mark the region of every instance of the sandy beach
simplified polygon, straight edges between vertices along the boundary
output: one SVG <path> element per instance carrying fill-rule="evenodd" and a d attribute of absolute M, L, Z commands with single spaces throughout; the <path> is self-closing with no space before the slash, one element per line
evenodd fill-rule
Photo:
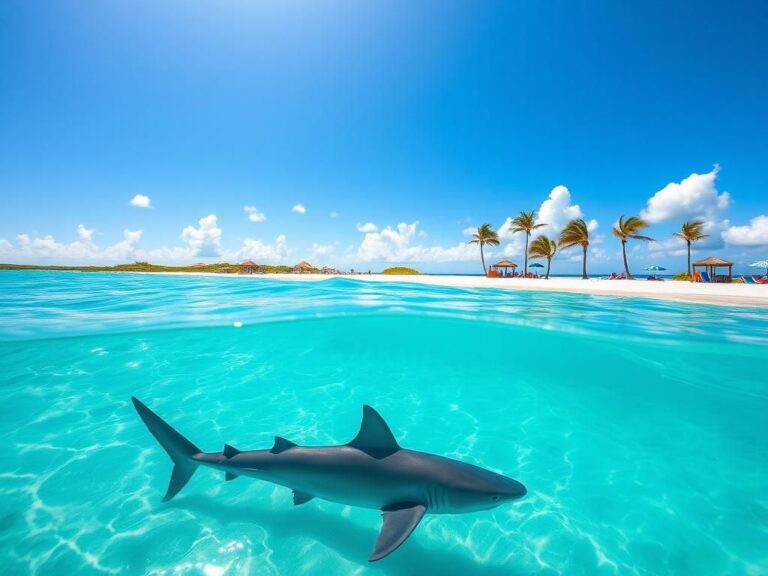
<path fill-rule="evenodd" d="M 659 282 L 643 280 L 611 280 L 596 278 L 585 280 L 577 278 L 553 277 L 549 279 L 501 278 L 489 278 L 481 276 L 427 275 L 402 275 L 361 274 L 349 275 L 295 274 L 228 275 L 211 273 L 159 272 L 160 274 L 186 275 L 190 274 L 245 279 L 256 281 L 263 279 L 304 282 L 326 281 L 335 278 L 346 278 L 367 282 L 401 282 L 461 288 L 490 288 L 512 290 L 554 291 L 608 296 L 652 298 L 656 299 L 704 304 L 768 308 L 768 285 L 749 285 L 740 283 L 720 284 L 694 283 L 668 280 Z"/>

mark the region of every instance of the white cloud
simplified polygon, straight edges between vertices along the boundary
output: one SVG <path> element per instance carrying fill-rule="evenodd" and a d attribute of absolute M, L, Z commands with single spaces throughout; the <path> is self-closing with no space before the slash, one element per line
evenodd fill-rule
<path fill-rule="evenodd" d="M 722 233 L 722 237 L 729 245 L 746 246 L 768 246 L 768 216 L 764 215 L 760 215 L 751 219 L 749 225 L 735 226 L 731 226 L 725 229 Z"/>
<path fill-rule="evenodd" d="M 538 233 L 542 233 L 552 235 L 558 234 L 570 220 L 584 218 L 584 214 L 578 204 L 572 204 L 571 194 L 568 188 L 563 185 L 557 185 L 550 192 L 547 199 L 543 201 L 537 213 L 537 221 L 547 225 L 538 230 Z M 597 220 L 590 220 L 587 227 L 591 230 L 597 229 L 598 225 Z"/>
<path fill-rule="evenodd" d="M 315 259 L 323 261 L 333 255 L 338 242 L 324 245 L 323 244 L 313 243 L 312 248 L 311 257 L 314 261 Z"/>
<path fill-rule="evenodd" d="M 536 214 L 536 222 L 544 225 L 533 232 L 532 237 L 545 234 L 556 239 L 560 232 L 570 220 L 585 217 L 579 205 L 573 204 L 569 189 L 563 185 L 558 185 L 551 190 L 548 196 L 541 204 Z M 507 217 L 497 231 L 500 240 L 507 241 L 502 250 L 502 255 L 509 258 L 516 257 L 524 258 L 525 246 L 525 234 L 512 232 L 512 217 Z M 599 225 L 597 220 L 593 219 L 586 222 L 588 229 L 591 233 L 598 229 Z M 471 230 L 468 228 L 465 233 Z"/>
<path fill-rule="evenodd" d="M 646 208 L 641 212 L 641 216 L 651 223 L 658 223 L 673 220 L 685 220 L 697 218 L 707 221 L 712 221 L 716 219 L 719 213 L 727 208 L 731 199 L 727 192 L 719 193 L 716 186 L 716 181 L 720 166 L 716 165 L 710 172 L 703 174 L 693 173 L 679 183 L 671 182 L 657 192 L 648 200 Z"/>
<path fill-rule="evenodd" d="M 477 247 L 463 242 L 455 246 L 447 248 L 435 246 L 412 245 L 412 241 L 418 236 L 418 222 L 408 223 L 402 222 L 395 228 L 388 226 L 381 230 L 367 233 L 357 251 L 357 257 L 362 261 L 393 262 L 441 262 L 468 261 L 476 259 L 478 255 Z"/>
<path fill-rule="evenodd" d="M 148 196 L 141 194 L 137 194 L 131 199 L 130 204 L 136 207 L 143 208 L 151 208 L 151 200 Z"/>
<path fill-rule="evenodd" d="M 115 244 L 104 249 L 101 255 L 108 260 L 125 260 L 134 259 L 136 255 L 137 245 L 143 234 L 143 230 L 137 230 L 133 231 L 126 228 L 123 232 L 123 239 Z"/>
<path fill-rule="evenodd" d="M 463 235 L 470 236 L 474 235 L 477 231 L 477 227 L 470 227 L 472 226 L 465 228 L 462 232 Z"/>
<path fill-rule="evenodd" d="M 306 208 L 301 204 L 297 204 L 293 206 L 291 210 L 296 213 L 301 214 L 305 214 L 306 212 Z"/>
<path fill-rule="evenodd" d="M 336 211 L 332 211 L 329 216 L 332 218 L 337 218 L 339 215 L 340 214 Z"/>
<path fill-rule="evenodd" d="M 235 253 L 236 258 L 241 260 L 248 259 L 256 261 L 277 261 L 285 259 L 288 255 L 287 244 L 287 240 L 285 234 L 280 234 L 276 239 L 274 245 L 268 245 L 263 243 L 259 240 L 251 239 L 250 238 L 245 240 L 242 247 Z"/>
<path fill-rule="evenodd" d="M 357 223 L 356 227 L 357 231 L 365 233 L 378 232 L 378 226 L 372 222 L 367 222 L 363 224 Z"/>
<path fill-rule="evenodd" d="M 191 250 L 192 255 L 202 257 L 214 257 L 220 255 L 220 245 L 222 233 L 222 229 L 218 226 L 218 219 L 214 213 L 200 219 L 197 228 L 191 225 L 184 228 L 181 235 L 181 239 L 187 242 Z"/>
<path fill-rule="evenodd" d="M 257 223 L 263 222 L 267 219 L 265 213 L 261 212 L 254 206 L 244 206 L 243 209 L 246 213 L 250 221 Z"/>
<path fill-rule="evenodd" d="M 92 243 L 92 239 L 95 229 L 87 229 L 83 224 L 79 224 L 77 228 L 77 232 L 78 236 L 82 242 L 88 243 Z"/>
<path fill-rule="evenodd" d="M 123 234 L 123 240 L 101 250 L 93 241 L 94 229 L 88 229 L 82 224 L 77 227 L 78 240 L 68 243 L 58 242 L 51 234 L 41 237 L 28 234 L 17 234 L 15 245 L 7 240 L 0 240 L 0 254 L 13 260 L 32 262 L 42 259 L 87 261 L 88 260 L 124 260 L 134 255 L 136 246 L 142 235 L 142 230 L 133 231 L 125 230 Z"/>

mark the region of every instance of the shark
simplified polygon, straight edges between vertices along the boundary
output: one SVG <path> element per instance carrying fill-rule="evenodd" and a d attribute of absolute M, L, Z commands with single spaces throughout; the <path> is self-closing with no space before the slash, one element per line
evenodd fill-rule
<path fill-rule="evenodd" d="M 302 505 L 316 498 L 351 506 L 380 510 L 383 521 L 375 546 L 368 560 L 374 562 L 391 554 L 408 538 L 426 514 L 458 514 L 488 510 L 525 496 L 528 490 L 521 482 L 481 467 L 438 455 L 401 448 L 382 416 L 370 406 L 364 405 L 361 425 L 357 434 L 348 444 L 332 446 L 301 446 L 282 437 L 276 436 L 270 449 L 242 451 L 226 443 L 221 452 L 203 452 L 134 396 L 132 402 L 148 430 L 165 450 L 173 463 L 171 477 L 163 502 L 169 501 L 184 487 L 198 468 L 202 466 L 221 471 L 228 482 L 240 477 L 252 477 L 292 489 L 294 505 Z"/>

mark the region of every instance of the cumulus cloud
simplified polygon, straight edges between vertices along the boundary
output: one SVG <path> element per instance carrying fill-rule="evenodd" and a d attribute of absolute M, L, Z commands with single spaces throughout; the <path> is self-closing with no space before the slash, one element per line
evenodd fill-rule
<path fill-rule="evenodd" d="M 93 260 L 123 260 L 134 256 L 137 244 L 142 234 L 141 230 L 132 231 L 127 229 L 123 233 L 123 240 L 113 245 L 101 249 L 93 242 L 94 229 L 89 229 L 81 224 L 76 231 L 78 239 L 68 243 L 59 242 L 52 235 L 38 236 L 27 234 L 17 234 L 15 244 L 7 240 L 0 240 L 0 254 L 12 260 L 27 261 L 50 260 L 76 260 L 80 261 Z"/>
<path fill-rule="evenodd" d="M 330 244 L 324 244 L 313 243 L 312 247 L 311 256 L 312 259 L 317 259 L 323 261 L 333 255 L 338 242 Z"/>
<path fill-rule="evenodd" d="M 182 232 L 181 237 L 189 246 L 192 255 L 202 257 L 215 257 L 220 255 L 220 245 L 222 233 L 222 229 L 218 226 L 218 219 L 214 213 L 202 218 L 198 222 L 198 227 L 190 226 L 185 227 Z"/>
<path fill-rule="evenodd" d="M 730 201 L 730 196 L 727 192 L 719 193 L 716 186 L 716 181 L 720 167 L 716 165 L 710 172 L 703 174 L 693 173 L 678 183 L 672 182 L 657 192 L 648 200 L 646 208 L 640 213 L 642 217 L 652 223 L 659 223 L 674 220 L 680 221 L 697 218 L 707 221 L 714 221 L 720 212 L 724 211 L 728 206 Z"/>
<path fill-rule="evenodd" d="M 567 187 L 563 185 L 558 185 L 551 190 L 547 198 L 542 203 L 537 213 L 537 221 L 546 225 L 538 230 L 539 234 L 557 235 L 565 226 L 571 220 L 585 217 L 580 206 L 572 203 L 571 193 Z M 590 232 L 598 229 L 598 223 L 596 219 L 587 220 L 588 229 Z"/>
<path fill-rule="evenodd" d="M 123 239 L 115 244 L 104 249 L 102 253 L 103 257 L 109 260 L 129 260 L 136 256 L 137 245 L 143 234 L 143 230 L 137 230 L 133 231 L 126 228 L 123 232 Z"/>
<path fill-rule="evenodd" d="M 725 242 L 731 245 L 744 246 L 768 246 L 768 216 L 764 215 L 760 215 L 751 219 L 749 225 L 735 226 L 731 226 L 725 229 L 722 233 L 722 237 Z"/>
<path fill-rule="evenodd" d="M 572 203 L 571 193 L 565 185 L 559 185 L 554 187 L 536 212 L 536 222 L 545 224 L 533 232 L 532 238 L 542 234 L 556 238 L 568 222 L 573 219 L 584 218 L 583 212 L 580 206 Z M 524 257 L 525 247 L 525 234 L 512 232 L 512 217 L 507 217 L 497 230 L 500 240 L 507 242 L 502 249 L 502 255 L 509 258 L 516 257 Z M 590 232 L 596 231 L 599 226 L 597 219 L 587 220 L 587 227 Z"/>
<path fill-rule="evenodd" d="M 151 208 L 151 200 L 148 196 L 141 194 L 137 194 L 131 199 L 130 204 L 136 207 L 143 208 Z"/>
<path fill-rule="evenodd" d="M 365 233 L 378 232 L 378 226 L 372 222 L 367 222 L 363 224 L 359 223 L 356 226 L 357 231 Z"/>
<path fill-rule="evenodd" d="M 255 206 L 244 206 L 243 209 L 247 215 L 249 220 L 256 223 L 264 222 L 267 219 L 264 213 L 259 211 Z"/>
<path fill-rule="evenodd" d="M 301 214 L 305 214 L 306 212 L 306 208 L 301 204 L 297 204 L 293 206 L 291 210 L 296 213 Z"/>
<path fill-rule="evenodd" d="M 86 228 L 83 224 L 79 224 L 77 228 L 77 233 L 80 240 L 85 243 L 91 243 L 92 239 L 95 229 L 90 229 Z"/>
<path fill-rule="evenodd" d="M 418 236 L 418 222 L 408 223 L 402 222 L 394 228 L 388 226 L 378 231 L 367 232 L 357 251 L 357 257 L 362 261 L 395 262 L 445 262 L 474 260 L 478 256 L 477 247 L 464 243 L 451 247 L 412 245 L 413 240 Z"/>
<path fill-rule="evenodd" d="M 477 227 L 470 227 L 472 226 L 465 228 L 462 232 L 463 235 L 470 236 L 474 235 L 477 231 Z"/>
<path fill-rule="evenodd" d="M 287 238 L 283 233 L 277 236 L 274 245 L 263 244 L 260 240 L 250 239 L 245 240 L 242 247 L 236 252 L 235 256 L 239 259 L 250 259 L 256 261 L 277 261 L 285 259 L 288 255 L 287 244 Z"/>

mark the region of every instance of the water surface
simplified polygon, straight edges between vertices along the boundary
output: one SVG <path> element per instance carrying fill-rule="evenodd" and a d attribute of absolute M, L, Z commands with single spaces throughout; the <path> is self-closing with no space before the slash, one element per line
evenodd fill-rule
<path fill-rule="evenodd" d="M 341 574 L 759 574 L 768 572 L 768 430 L 765 368 L 768 363 L 768 313 L 762 310 L 568 294 L 455 289 L 406 284 L 369 284 L 342 278 L 320 283 L 289 283 L 256 279 L 30 272 L 0 272 L 0 537 L 0 563 L 8 574 Z M 380 410 L 402 445 L 476 463 L 521 479 L 530 491 L 522 501 L 490 511 L 460 516 L 427 516 L 409 540 L 391 556 L 371 566 L 366 562 L 380 527 L 379 513 L 315 500 L 295 509 L 288 489 L 244 478 L 224 483 L 223 476 L 202 468 L 174 501 L 162 505 L 171 463 L 144 428 L 128 400 L 136 394 L 203 449 L 219 451 L 226 441 L 242 449 L 270 446 L 275 433 L 304 444 L 344 443 L 356 435 L 363 402 Z"/>

